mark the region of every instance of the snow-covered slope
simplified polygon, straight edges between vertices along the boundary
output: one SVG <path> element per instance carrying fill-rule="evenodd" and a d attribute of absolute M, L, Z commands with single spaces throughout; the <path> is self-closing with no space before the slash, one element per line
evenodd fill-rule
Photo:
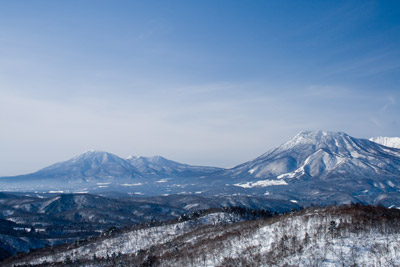
<path fill-rule="evenodd" d="M 375 138 L 370 138 L 369 140 L 376 143 L 389 147 L 397 148 L 400 149 L 400 137 L 373 137 Z"/>
<path fill-rule="evenodd" d="M 398 266 L 400 262 L 400 212 L 377 207 L 345 206 L 344 207 L 312 208 L 298 212 L 256 221 L 234 222 L 238 219 L 226 213 L 212 213 L 195 220 L 119 233 L 98 240 L 64 248 L 41 251 L 9 261 L 6 266 L 13 264 L 37 264 L 50 265 L 56 263 L 67 264 L 73 262 L 78 265 L 93 266 L 137 265 L 148 266 Z"/>
<path fill-rule="evenodd" d="M 138 157 L 130 156 L 127 160 L 143 174 L 147 177 L 151 176 L 158 177 L 169 177 L 192 176 L 199 176 L 206 175 L 222 170 L 221 168 L 211 167 L 195 166 L 184 164 L 169 160 L 165 158 L 160 156 L 146 157 Z"/>

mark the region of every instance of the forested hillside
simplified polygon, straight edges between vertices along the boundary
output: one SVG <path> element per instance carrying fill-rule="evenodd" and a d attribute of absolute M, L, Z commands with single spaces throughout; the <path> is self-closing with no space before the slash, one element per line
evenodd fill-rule
<path fill-rule="evenodd" d="M 6 266 L 31 265 L 39 265 L 43 266 L 73 264 L 84 266 L 253 266 L 396 266 L 400 264 L 400 210 L 380 207 L 353 205 L 312 208 L 271 217 L 259 215 L 256 220 L 244 220 L 240 210 L 229 209 L 186 217 L 182 216 L 179 222 L 109 233 L 97 239 L 81 242 L 77 242 L 73 245 L 44 249 L 25 255 L 17 255 L 5 262 Z"/>

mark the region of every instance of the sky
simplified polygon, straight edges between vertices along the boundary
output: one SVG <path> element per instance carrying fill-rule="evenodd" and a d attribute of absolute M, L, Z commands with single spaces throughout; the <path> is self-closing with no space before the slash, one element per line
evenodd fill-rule
<path fill-rule="evenodd" d="M 0 177 L 33 172 L 56 162 L 65 160 L 91 149 L 106 151 L 122 157 L 159 155 L 187 164 L 231 167 L 252 159 L 290 139 L 301 130 L 324 130 L 345 132 L 355 137 L 400 136 L 400 1 L 241 1 L 235 0 L 169 1 L 50 1 L 6 0 L 0 3 Z"/>

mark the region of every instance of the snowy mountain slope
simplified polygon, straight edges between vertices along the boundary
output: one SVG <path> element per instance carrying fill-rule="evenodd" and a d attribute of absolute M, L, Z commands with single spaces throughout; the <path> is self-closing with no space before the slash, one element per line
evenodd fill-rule
<path fill-rule="evenodd" d="M 90 181 L 96 178 L 97 180 L 100 178 L 107 180 L 111 180 L 117 178 L 129 178 L 138 177 L 142 175 L 138 170 L 133 167 L 129 162 L 117 156 L 110 153 L 99 151 L 92 150 L 63 162 L 57 163 L 43 169 L 39 170 L 36 174 L 46 177 L 50 177 L 54 178 L 61 177 L 69 177 L 75 180 Z"/>
<path fill-rule="evenodd" d="M 194 176 L 198 176 L 207 175 L 219 171 L 223 170 L 222 168 L 210 167 L 199 166 L 195 166 L 184 164 L 169 160 L 165 158 L 160 156 L 146 157 L 138 157 L 130 156 L 127 160 L 143 174 L 147 177 L 153 176 L 154 177 L 171 177 Z"/>
<path fill-rule="evenodd" d="M 400 176 L 400 150 L 390 149 L 364 139 L 356 139 L 344 133 L 318 131 L 314 132 L 301 132 L 289 141 L 251 161 L 247 162 L 225 172 L 232 177 L 264 179 L 270 178 L 275 179 L 310 178 L 315 177 L 326 178 L 330 176 L 355 175 L 369 176 L 384 175 Z"/>
<path fill-rule="evenodd" d="M 400 137 L 373 137 L 375 138 L 370 138 L 369 140 L 376 143 L 389 147 L 397 148 L 400 149 Z"/>
<path fill-rule="evenodd" d="M 213 213 L 195 220 L 119 233 L 99 240 L 62 248 L 35 252 L 3 263 L 6 266 L 27 264 L 47 266 L 56 263 L 73 263 L 86 266 L 101 265 L 101 266 L 130 265 L 163 266 L 398 266 L 400 262 L 400 211 L 368 206 L 343 206 L 341 207 L 314 208 L 261 220 L 236 222 L 236 218 L 229 214 Z"/>

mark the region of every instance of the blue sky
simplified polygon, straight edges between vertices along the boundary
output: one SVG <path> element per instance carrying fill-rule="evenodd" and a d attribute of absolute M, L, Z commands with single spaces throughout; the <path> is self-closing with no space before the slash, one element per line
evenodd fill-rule
<path fill-rule="evenodd" d="M 31 172 L 91 149 L 105 150 L 123 157 L 130 155 L 161 155 L 174 160 L 191 164 L 230 167 L 251 159 L 284 142 L 302 130 L 320 130 L 343 131 L 355 137 L 368 138 L 374 136 L 400 136 L 400 1 L 117 1 L 0 1 L 0 167 L 0 176 Z"/>

